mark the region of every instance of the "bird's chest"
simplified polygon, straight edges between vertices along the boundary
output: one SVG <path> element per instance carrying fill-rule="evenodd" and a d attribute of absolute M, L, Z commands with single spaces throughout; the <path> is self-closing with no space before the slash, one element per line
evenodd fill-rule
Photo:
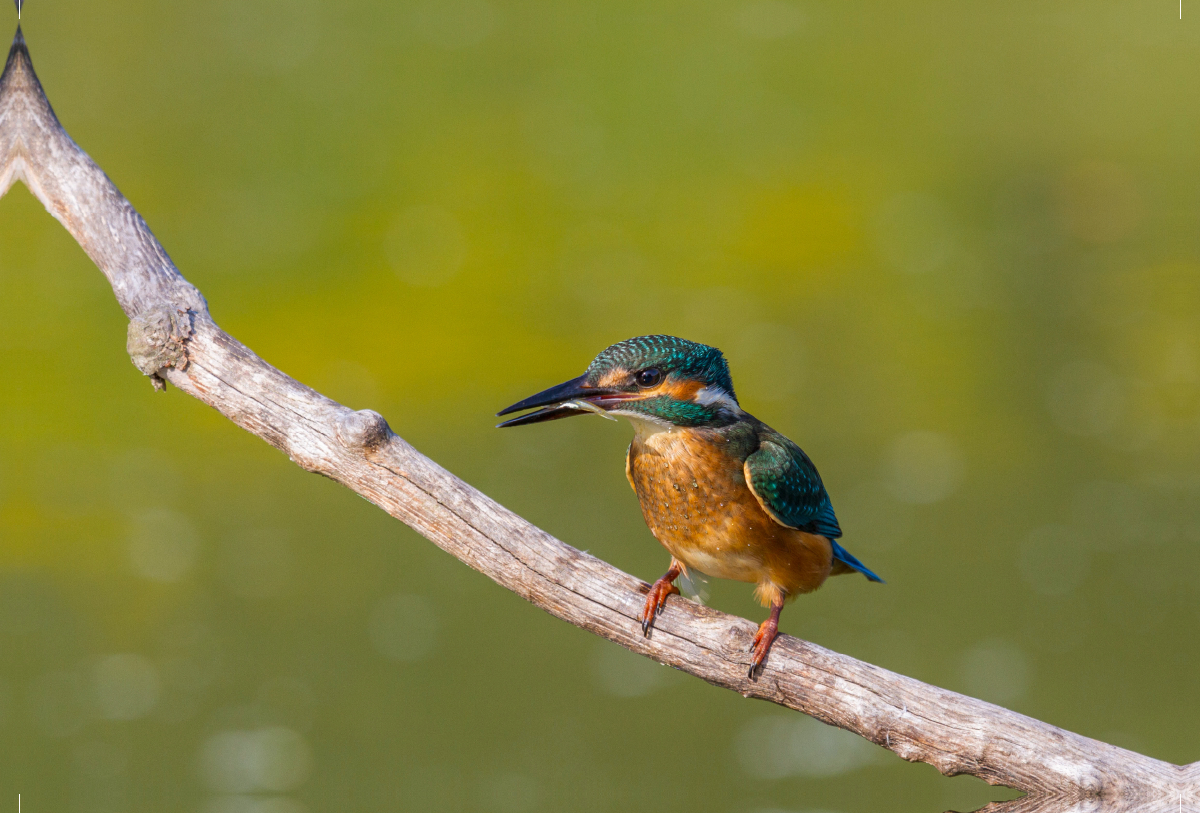
<path fill-rule="evenodd" d="M 638 432 L 630 446 L 626 471 L 640 502 L 647 525 L 658 540 L 683 564 L 714 576 L 750 581 L 759 571 L 762 557 L 753 544 L 755 536 L 771 532 L 771 523 L 746 486 L 741 457 L 727 447 L 722 440 L 693 430 L 677 429 L 648 433 Z"/>

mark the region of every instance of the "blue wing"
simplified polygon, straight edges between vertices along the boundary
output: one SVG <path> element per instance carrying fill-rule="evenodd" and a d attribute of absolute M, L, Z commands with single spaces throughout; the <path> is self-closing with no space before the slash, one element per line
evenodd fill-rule
<path fill-rule="evenodd" d="M 859 572 L 872 581 L 883 581 L 835 541 L 842 534 L 829 497 L 814 464 L 796 444 L 772 430 L 765 430 L 770 433 L 761 438 L 759 449 L 748 457 L 744 467 L 747 484 L 771 517 L 782 525 L 823 536 L 830 540 L 835 560 L 847 569 Z"/>

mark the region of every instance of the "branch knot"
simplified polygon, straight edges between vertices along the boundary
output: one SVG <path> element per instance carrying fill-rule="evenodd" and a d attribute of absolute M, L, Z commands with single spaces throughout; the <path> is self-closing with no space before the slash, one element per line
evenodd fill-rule
<path fill-rule="evenodd" d="M 194 333 L 193 321 L 195 313 L 187 309 L 171 306 L 162 306 L 150 309 L 132 318 L 128 326 L 127 349 L 135 366 L 144 374 L 150 377 L 156 390 L 165 390 L 165 383 L 159 373 L 166 368 L 185 370 L 189 364 L 186 343 Z"/>
<path fill-rule="evenodd" d="M 372 410 L 362 410 L 344 413 L 337 421 L 336 435 L 339 442 L 346 448 L 366 453 L 375 451 L 394 436 L 392 431 L 385 418 L 380 414 Z"/>

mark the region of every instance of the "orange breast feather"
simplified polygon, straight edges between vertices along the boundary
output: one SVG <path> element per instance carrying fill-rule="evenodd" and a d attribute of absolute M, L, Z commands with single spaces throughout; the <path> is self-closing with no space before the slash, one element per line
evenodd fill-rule
<path fill-rule="evenodd" d="M 770 518 L 746 484 L 742 458 L 729 454 L 722 436 L 712 431 L 678 428 L 640 427 L 628 451 L 626 471 L 651 532 L 680 563 L 711 576 L 758 584 L 757 595 L 765 605 L 778 594 L 792 596 L 818 588 L 829 575 L 833 554 L 826 538 L 785 527 Z"/>

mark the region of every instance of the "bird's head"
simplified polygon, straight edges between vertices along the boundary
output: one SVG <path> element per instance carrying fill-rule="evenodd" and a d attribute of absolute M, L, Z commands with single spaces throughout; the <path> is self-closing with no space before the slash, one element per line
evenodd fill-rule
<path fill-rule="evenodd" d="M 594 412 L 624 416 L 634 420 L 662 425 L 688 427 L 722 425 L 735 419 L 740 412 L 725 358 L 717 348 L 671 336 L 653 335 L 629 339 L 610 346 L 594 359 L 583 375 L 529 397 L 501 411 L 498 415 L 536 408 L 534 412 L 507 421 L 499 426 L 515 426 Z"/>

